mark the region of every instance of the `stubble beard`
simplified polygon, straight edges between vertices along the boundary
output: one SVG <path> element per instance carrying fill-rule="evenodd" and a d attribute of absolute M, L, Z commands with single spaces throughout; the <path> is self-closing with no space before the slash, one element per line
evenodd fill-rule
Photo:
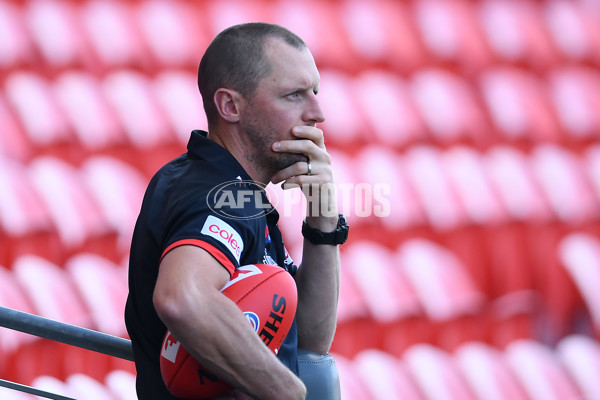
<path fill-rule="evenodd" d="M 252 163 L 260 170 L 268 172 L 270 176 L 274 175 L 276 172 L 286 168 L 298 162 L 306 161 L 307 157 L 303 154 L 291 153 L 277 153 L 272 150 L 272 146 L 275 137 L 280 137 L 277 133 L 266 129 L 260 128 L 255 124 L 250 123 L 245 126 L 244 130 L 251 144 L 251 148 L 248 153 L 248 160 Z"/>

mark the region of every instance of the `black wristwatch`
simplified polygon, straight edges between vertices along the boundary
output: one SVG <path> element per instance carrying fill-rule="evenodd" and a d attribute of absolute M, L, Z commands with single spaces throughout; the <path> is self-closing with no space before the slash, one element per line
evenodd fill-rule
<path fill-rule="evenodd" d="M 349 227 L 343 214 L 339 214 L 337 228 L 331 232 L 323 232 L 311 227 L 304 221 L 302 225 L 302 236 L 313 244 L 341 245 L 348 239 Z"/>

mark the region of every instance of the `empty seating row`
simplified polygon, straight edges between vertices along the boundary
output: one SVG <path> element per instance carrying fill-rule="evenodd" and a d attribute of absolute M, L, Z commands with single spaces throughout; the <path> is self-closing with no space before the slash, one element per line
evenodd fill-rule
<path fill-rule="evenodd" d="M 600 338 L 600 323 L 597 297 L 600 292 L 600 237 L 582 233 L 573 233 L 562 238 L 555 247 L 543 248 L 554 263 L 538 270 L 527 266 L 521 270 L 508 269 L 504 264 L 497 264 L 494 270 L 485 270 L 484 265 L 479 265 L 479 274 L 490 274 L 487 278 L 493 281 L 491 289 L 486 290 L 465 263 L 452 251 L 431 241 L 420 238 L 406 239 L 393 251 L 374 241 L 349 242 L 342 250 L 342 277 L 338 318 L 339 325 L 333 347 L 340 355 L 351 356 L 364 348 L 377 348 L 398 356 L 411 344 L 426 342 L 450 351 L 467 340 L 479 340 L 501 347 L 517 339 L 530 338 L 552 345 L 566 335 L 580 332 Z"/>
<path fill-rule="evenodd" d="M 441 241 L 466 258 L 486 255 L 483 251 L 474 252 L 468 247 L 489 239 L 490 251 L 501 248 L 504 241 L 535 235 L 537 229 L 544 228 L 548 240 L 578 229 L 600 233 L 600 146 L 592 145 L 577 153 L 554 145 L 538 145 L 530 153 L 506 146 L 495 146 L 483 153 L 466 146 L 457 146 L 444 150 L 428 145 L 418 145 L 401 152 L 372 144 L 364 147 L 351 158 L 348 154 L 332 149 L 339 208 L 358 229 L 352 232 L 354 238 L 379 235 L 379 241 L 391 247 L 404 237 L 420 234 Z M 91 155 L 77 166 L 58 157 L 41 155 L 26 164 L 0 156 L 0 182 L 7 189 L 0 198 L 0 235 L 4 243 L 0 248 L 0 262 L 9 265 L 16 256 L 30 251 L 62 264 L 68 255 L 81 250 L 93 250 L 119 261 L 126 253 L 148 177 L 133 165 L 114 155 Z M 270 185 L 271 197 L 282 215 L 281 224 L 291 251 L 300 243 L 300 224 L 304 214 L 303 196 L 297 191 L 282 191 L 280 187 Z M 473 259 L 469 264 L 479 265 L 483 260 Z M 544 235 L 536 235 L 530 240 L 542 240 Z M 502 261 L 511 254 L 500 254 Z"/>
<path fill-rule="evenodd" d="M 494 67 L 474 79 L 465 79 L 450 72 L 434 68 L 422 69 L 407 79 L 382 70 L 369 70 L 357 75 L 350 75 L 331 69 L 323 70 L 320 98 L 327 117 L 323 127 L 329 145 L 351 153 L 366 144 L 380 144 L 400 149 L 419 144 L 432 144 L 443 147 L 462 143 L 482 150 L 501 143 L 526 149 L 540 143 L 553 143 L 576 149 L 600 141 L 600 118 L 595 110 L 600 100 L 600 76 L 592 69 L 580 67 L 558 68 L 548 75 L 541 76 L 510 68 Z M 49 79 L 40 74 L 22 71 L 12 73 L 0 81 L 0 124 L 4 129 L 0 144 L 0 154 L 23 161 L 40 154 L 53 153 L 73 162 L 80 162 L 88 155 L 109 151 L 151 174 L 163 162 L 181 153 L 192 129 L 206 129 L 206 121 L 194 73 L 167 69 L 152 77 L 133 70 L 118 70 L 98 78 L 87 72 L 71 70 Z"/>
<path fill-rule="evenodd" d="M 80 327 L 92 329 L 119 337 L 127 337 L 123 314 L 128 290 L 126 265 L 119 265 L 95 254 L 81 253 L 70 258 L 65 265 L 57 265 L 37 256 L 27 255 L 19 257 L 11 268 L 0 267 L 0 305 Z M 115 368 L 133 371 L 133 363 L 116 358 L 0 327 L 0 354 L 3 360 L 0 370 L 3 378 L 26 384 L 39 375 L 51 375 L 62 379 L 71 374 L 80 372 L 100 380 Z"/>
<path fill-rule="evenodd" d="M 503 399 L 556 400 L 582 398 L 589 399 L 600 397 L 600 386 L 596 377 L 600 372 L 600 346 L 596 340 L 582 335 L 572 335 L 564 338 L 556 347 L 548 347 L 531 340 L 519 340 L 511 343 L 503 350 L 478 342 L 467 342 L 451 353 L 430 345 L 420 344 L 412 346 L 398 358 L 376 350 L 365 350 L 351 359 L 340 356 L 335 357 L 340 373 L 342 385 L 342 398 L 350 400 L 400 399 L 421 400 L 490 400 Z"/>
<path fill-rule="evenodd" d="M 366 67 L 383 67 L 404 73 L 429 64 L 449 65 L 470 73 L 495 63 L 505 63 L 535 69 L 548 68 L 562 62 L 599 63 L 598 38 L 600 14 L 586 3 L 562 1 L 538 2 L 534 1 L 508 2 L 497 0 L 474 2 L 463 0 L 441 2 L 429 0 L 360 2 L 348 1 L 329 2 L 309 1 L 223 1 L 215 2 L 151 1 L 138 2 L 92 1 L 74 3 L 67 1 L 31 1 L 17 3 L 4 0 L 0 4 L 0 48 L 4 49 L 0 58 L 0 69 L 39 66 L 52 70 L 68 67 L 81 67 L 101 72 L 111 68 L 132 67 L 151 71 L 164 66 L 195 67 L 202 52 L 216 33 L 232 24 L 251 21 L 274 22 L 288 27 L 301 35 L 323 65 L 353 71 Z"/>

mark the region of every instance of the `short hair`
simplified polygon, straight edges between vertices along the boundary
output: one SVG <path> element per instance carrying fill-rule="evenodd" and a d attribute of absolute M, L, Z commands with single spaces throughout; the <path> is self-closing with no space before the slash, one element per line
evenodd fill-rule
<path fill-rule="evenodd" d="M 278 38 L 298 49 L 302 49 L 307 46 L 302 39 L 287 29 L 278 25 L 258 22 L 241 24 L 230 27 L 218 34 L 209 45 L 199 65 L 198 72 L 198 85 L 202 98 L 209 126 L 216 121 L 218 114 L 213 100 L 215 92 L 220 88 L 226 88 L 238 91 L 247 99 L 252 98 L 261 79 L 269 75 L 271 71 L 271 66 L 268 59 L 265 55 L 264 48 L 265 40 L 269 38 Z"/>

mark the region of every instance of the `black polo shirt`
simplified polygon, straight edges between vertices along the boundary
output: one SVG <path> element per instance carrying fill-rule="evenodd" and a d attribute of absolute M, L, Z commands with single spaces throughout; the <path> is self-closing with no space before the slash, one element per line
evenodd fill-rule
<path fill-rule="evenodd" d="M 279 217 L 258 184 L 254 183 L 234 157 L 221 146 L 207 138 L 207 132 L 193 131 L 189 140 L 187 153 L 173 160 L 160 169 L 149 183 L 133 235 L 129 265 L 129 292 L 125 312 L 126 326 L 132 342 L 137 372 L 137 390 L 139 399 L 172 399 L 162 381 L 160 373 L 160 354 L 163 339 L 167 329 L 158 316 L 153 306 L 152 298 L 161 259 L 169 251 L 181 245 L 194 245 L 205 249 L 231 273 L 241 265 L 254 264 L 276 264 L 293 274 L 296 268 L 285 249 L 277 223 Z M 278 354 L 279 359 L 297 374 L 297 331 L 295 321 Z"/>

